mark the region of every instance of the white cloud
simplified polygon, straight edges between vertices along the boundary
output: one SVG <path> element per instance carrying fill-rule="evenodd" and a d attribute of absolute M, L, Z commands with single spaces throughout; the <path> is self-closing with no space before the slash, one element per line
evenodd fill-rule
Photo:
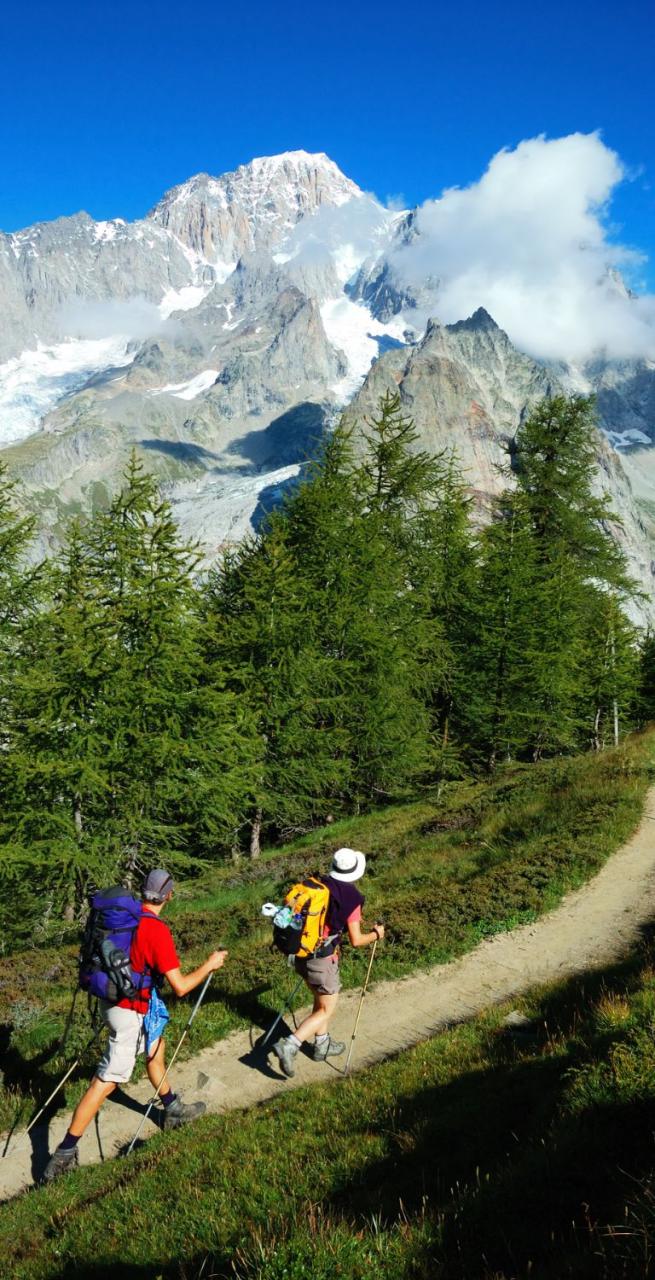
<path fill-rule="evenodd" d="M 134 340 L 150 337 L 165 329 L 166 317 L 157 305 L 140 296 L 130 298 L 99 300 L 78 300 L 66 303 L 60 310 L 58 318 L 62 333 L 68 336 L 83 339 L 100 340 L 119 334 Z"/>
<path fill-rule="evenodd" d="M 382 207 L 373 197 L 363 194 L 336 206 L 323 205 L 311 216 L 300 220 L 290 233 L 275 258 L 276 262 L 293 264 L 291 269 L 333 266 L 340 282 L 345 283 L 366 258 L 380 252 L 393 220 L 393 215 Z"/>
<path fill-rule="evenodd" d="M 431 276 L 439 281 L 431 313 L 446 324 L 461 319 L 483 305 L 517 345 L 536 357 L 582 359 L 604 348 L 611 357 L 655 355 L 655 296 L 630 297 L 611 273 L 618 271 L 628 278 L 644 260 L 637 251 L 609 240 L 608 210 L 614 188 L 628 176 L 618 155 L 605 145 L 598 134 L 575 134 L 559 139 L 536 138 L 522 142 L 512 151 L 502 150 L 492 160 L 480 181 L 466 188 L 454 188 L 417 210 L 418 237 L 393 251 L 389 261 L 400 284 L 419 287 Z"/>

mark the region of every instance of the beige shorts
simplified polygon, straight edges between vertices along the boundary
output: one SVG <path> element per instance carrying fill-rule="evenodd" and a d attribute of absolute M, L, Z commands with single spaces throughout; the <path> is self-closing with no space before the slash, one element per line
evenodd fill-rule
<path fill-rule="evenodd" d="M 100 1012 L 103 1020 L 110 1032 L 110 1036 L 105 1053 L 97 1067 L 96 1075 L 105 1082 L 125 1083 L 129 1080 L 133 1071 L 137 1054 L 145 1051 L 145 1036 L 143 1030 L 144 1015 L 130 1009 L 123 1008 L 100 1000 Z"/>
<path fill-rule="evenodd" d="M 341 988 L 339 969 L 339 957 L 337 951 L 333 955 L 320 958 L 310 956 L 306 958 L 296 958 L 295 967 L 298 974 L 304 978 L 310 988 L 318 994 L 333 995 L 338 994 Z"/>

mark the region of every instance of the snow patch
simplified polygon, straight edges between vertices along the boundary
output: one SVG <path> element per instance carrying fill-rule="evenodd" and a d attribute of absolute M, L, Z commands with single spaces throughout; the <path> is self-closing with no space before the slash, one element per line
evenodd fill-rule
<path fill-rule="evenodd" d="M 124 335 L 95 340 L 87 339 L 72 339 L 49 346 L 39 344 L 36 349 L 25 351 L 0 366 L 0 446 L 23 439 L 39 429 L 43 417 L 65 398 L 81 388 L 90 377 L 111 367 L 125 367 L 132 362 L 135 355 L 127 350 L 131 339 Z"/>
<path fill-rule="evenodd" d="M 364 304 L 353 301 L 342 295 L 321 304 L 321 318 L 329 342 L 345 354 L 348 365 L 348 374 L 331 388 L 340 403 L 344 403 L 356 393 L 374 360 L 378 357 L 380 350 L 378 339 L 384 336 L 404 345 L 404 321 L 398 315 L 385 324 L 373 318 Z"/>
<path fill-rule="evenodd" d="M 101 242 L 111 242 L 116 238 L 117 228 L 117 223 L 114 221 L 100 221 L 95 224 L 94 235 L 94 240 L 96 243 Z"/>
<path fill-rule="evenodd" d="M 166 291 L 159 305 L 159 312 L 162 318 L 167 319 L 174 311 L 185 311 L 192 310 L 200 304 L 210 290 L 211 285 L 187 285 L 178 290 L 170 289 Z"/>
<path fill-rule="evenodd" d="M 188 381 L 183 383 L 167 385 L 150 391 L 151 395 L 171 394 L 180 399 L 189 401 L 195 398 L 214 384 L 218 376 L 218 370 L 207 369 L 201 372 Z"/>
<path fill-rule="evenodd" d="M 220 259 L 215 259 L 211 265 L 217 284 L 223 284 L 235 270 L 237 265 L 236 261 L 227 262 Z"/>
<path fill-rule="evenodd" d="M 223 330 L 230 331 L 236 329 L 241 322 L 241 318 L 237 317 L 237 319 L 233 321 L 234 303 L 230 302 L 223 305 L 226 312 L 227 318 L 222 327 Z"/>
<path fill-rule="evenodd" d="M 605 434 L 609 441 L 615 449 L 619 449 L 633 447 L 640 444 L 651 445 L 652 442 L 646 434 L 637 429 L 630 429 L 623 432 L 616 432 L 606 429 Z"/>

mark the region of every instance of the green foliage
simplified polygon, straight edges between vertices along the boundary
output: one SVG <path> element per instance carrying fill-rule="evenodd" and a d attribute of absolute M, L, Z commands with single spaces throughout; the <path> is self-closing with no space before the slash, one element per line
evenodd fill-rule
<path fill-rule="evenodd" d="M 45 912 L 61 917 L 62 909 L 74 910 L 92 883 L 133 876 L 155 860 L 185 866 L 194 851 L 209 852 L 218 840 L 224 845 L 240 822 L 253 754 L 252 733 L 232 695 L 204 686 L 194 583 L 195 551 L 179 544 L 168 505 L 160 500 L 155 484 L 133 456 L 121 491 L 85 528 L 73 523 L 66 547 L 47 575 L 48 600 L 24 620 L 14 659 L 12 693 L 7 718 L 8 750 L 3 761 L 2 878 L 5 886 L 31 886 L 32 910 L 9 924 L 14 938 L 21 927 L 30 937 Z"/>
<path fill-rule="evenodd" d="M 201 859 L 258 855 L 262 837 L 281 839 L 459 777 L 476 768 L 613 745 L 648 708 L 647 649 L 639 669 L 637 638 L 623 608 L 631 591 L 622 554 L 607 532 L 613 515 L 592 488 L 595 447 L 592 407 L 581 398 L 558 397 L 538 404 L 516 434 L 510 485 L 495 504 L 490 525 L 474 530 L 470 501 L 455 459 L 423 452 L 397 392 L 388 392 L 356 438 L 339 425 L 281 510 L 198 584 L 198 549 L 180 542 L 169 506 L 133 455 L 120 493 L 97 504 L 88 523 L 71 522 L 61 556 L 35 572 L 23 564 L 32 526 L 17 514 L 12 484 L 0 473 L 0 699 L 4 750 L 0 754 L 0 882 L 6 889 L 0 919 L 14 941 L 76 912 L 90 883 L 120 875 L 132 880 L 152 860 L 185 867 Z"/>

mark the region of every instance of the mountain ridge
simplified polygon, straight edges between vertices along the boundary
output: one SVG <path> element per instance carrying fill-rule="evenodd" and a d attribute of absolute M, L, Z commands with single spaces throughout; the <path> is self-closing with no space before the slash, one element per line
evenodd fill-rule
<path fill-rule="evenodd" d="M 415 211 L 392 212 L 358 187 L 324 154 L 299 151 L 254 160 L 218 177 L 203 172 L 169 189 L 143 219 L 98 221 L 83 212 L 0 237 L 0 446 L 40 518 L 40 550 L 57 546 L 67 510 L 93 507 L 116 485 L 129 448 L 140 449 L 179 513 L 183 532 L 202 526 L 208 557 L 259 519 L 259 497 L 289 482 L 344 407 L 354 421 L 388 385 L 400 387 L 404 407 L 415 419 L 422 446 L 437 449 L 453 441 L 481 502 L 495 491 L 500 445 L 536 399 L 557 389 L 596 391 L 605 442 L 599 438 L 598 462 L 626 527 L 625 542 L 642 588 L 652 593 L 649 493 L 655 505 L 655 362 L 597 359 L 583 366 L 539 361 L 518 351 L 484 306 L 446 326 L 438 319 L 439 279 L 431 275 L 412 288 L 400 288 L 393 272 L 394 246 L 412 244 L 423 234 Z M 643 507 L 636 503 L 626 471 L 631 475 Z"/>

